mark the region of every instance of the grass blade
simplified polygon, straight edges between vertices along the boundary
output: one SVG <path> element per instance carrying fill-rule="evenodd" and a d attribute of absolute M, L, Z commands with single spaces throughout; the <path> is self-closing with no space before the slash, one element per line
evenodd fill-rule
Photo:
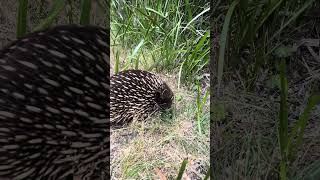
<path fill-rule="evenodd" d="M 279 123 L 279 131 L 280 147 L 282 156 L 285 156 L 285 152 L 288 139 L 288 121 L 287 102 L 287 83 L 285 75 L 285 60 L 286 59 L 282 58 L 280 66 L 280 87 L 281 85 L 280 104 Z"/>
<path fill-rule="evenodd" d="M 16 35 L 18 38 L 24 36 L 26 32 L 27 15 L 27 11 L 28 9 L 27 4 L 28 6 L 28 0 L 19 0 L 18 14 L 17 19 L 17 30 Z"/>
<path fill-rule="evenodd" d="M 115 73 L 116 75 L 119 71 L 120 61 L 120 52 L 118 51 L 116 51 L 115 64 Z"/>
<path fill-rule="evenodd" d="M 310 169 L 305 173 L 307 177 L 304 179 L 309 180 L 315 180 L 320 179 L 320 161 L 315 162 L 317 163 L 312 164 Z"/>
<path fill-rule="evenodd" d="M 147 10 L 156 14 L 165 19 L 166 17 L 164 14 L 153 9 L 148 7 L 146 7 L 146 11 Z"/>
<path fill-rule="evenodd" d="M 305 109 L 301 116 L 300 116 L 293 129 L 291 135 L 290 133 L 290 138 L 288 142 L 288 150 L 289 158 L 291 159 L 294 157 L 295 153 L 301 145 L 304 132 L 310 115 L 311 111 L 314 107 L 315 106 L 320 103 L 320 95 L 314 95 L 312 96 L 311 96 Z M 293 145 L 294 138 L 297 137 L 296 143 L 297 144 Z"/>
<path fill-rule="evenodd" d="M 315 1 L 313 0 L 309 0 L 307 1 L 306 1 L 302 7 L 288 20 L 287 19 L 286 23 L 282 26 L 281 27 L 270 39 L 269 42 L 273 42 L 271 41 L 280 34 L 283 30 L 285 28 L 293 21 L 303 12 Z"/>
<path fill-rule="evenodd" d="M 181 33 L 185 31 L 189 26 L 190 24 L 196 20 L 205 13 L 209 11 L 210 9 L 210 7 L 206 9 L 201 12 L 190 21 L 188 23 L 181 32 Z"/>
<path fill-rule="evenodd" d="M 197 97 L 196 101 L 197 109 L 197 124 L 199 133 L 202 134 L 201 123 L 202 104 L 201 103 L 201 88 L 199 80 L 197 82 Z"/>
<path fill-rule="evenodd" d="M 279 124 L 278 126 L 280 152 L 281 152 L 280 173 L 280 179 L 286 179 L 286 169 L 287 155 L 286 157 L 288 138 L 288 119 L 287 98 L 287 82 L 285 74 L 285 58 L 281 58 L 280 71 L 280 83 L 281 87 L 280 102 Z"/>
<path fill-rule="evenodd" d="M 207 171 L 205 178 L 204 176 L 204 180 L 208 180 L 210 176 L 211 172 L 211 168 L 209 166 L 208 173 Z"/>
<path fill-rule="evenodd" d="M 72 24 L 73 24 L 74 20 L 73 22 L 74 16 L 73 18 L 74 5 L 74 1 L 72 0 L 68 0 L 69 9 L 67 13 L 69 23 Z"/>
<path fill-rule="evenodd" d="M 217 93 L 219 97 L 221 84 L 222 79 L 224 62 L 225 57 L 226 45 L 227 38 L 229 30 L 230 21 L 235 8 L 239 1 L 235 0 L 237 1 L 233 1 L 228 10 L 223 26 L 219 43 L 219 49 L 218 68 L 218 78 L 217 76 L 218 82 L 218 89 Z"/>
<path fill-rule="evenodd" d="M 176 179 L 177 180 L 181 180 L 184 172 L 185 171 L 188 160 L 187 159 L 183 159 L 185 160 L 183 161 L 179 171 L 179 173 Z"/>
<path fill-rule="evenodd" d="M 132 60 L 135 59 L 138 53 L 138 52 L 143 45 L 144 43 L 144 39 L 142 39 L 139 43 L 134 49 L 132 53 L 129 57 L 127 62 L 132 63 Z M 135 62 L 135 67 L 137 70 L 139 63 L 139 59 L 137 58 Z M 127 64 L 125 70 L 128 66 L 128 64 Z"/>
<path fill-rule="evenodd" d="M 91 4 L 91 0 L 83 0 L 82 3 L 81 9 L 80 24 L 82 25 L 86 25 L 90 24 L 90 20 Z"/>
<path fill-rule="evenodd" d="M 291 179 L 296 180 L 302 180 L 300 179 L 309 180 L 316 180 L 320 179 L 320 161 L 318 161 L 320 160 L 316 161 L 304 169 L 300 172 L 294 177 Z"/>
<path fill-rule="evenodd" d="M 50 12 L 47 18 L 42 21 L 39 25 L 34 28 L 34 31 L 36 31 L 49 27 L 54 21 L 58 16 L 63 9 L 64 9 L 65 5 L 65 1 L 63 0 L 55 0 L 54 3 L 53 8 Z"/>
<path fill-rule="evenodd" d="M 139 50 L 142 46 L 144 44 L 144 40 L 143 38 L 140 42 L 135 48 L 132 55 L 134 57 L 136 57 L 136 53 L 137 54 Z M 138 69 L 139 65 L 139 58 L 136 58 L 135 65 L 135 69 Z"/>
<path fill-rule="evenodd" d="M 210 31 L 207 31 L 201 38 L 197 44 L 195 48 L 192 53 L 191 59 L 194 59 L 196 55 L 200 50 L 201 49 L 204 47 L 206 47 L 205 44 L 207 39 L 210 34 Z"/>
<path fill-rule="evenodd" d="M 272 1 L 274 2 L 274 6 L 273 4 L 272 6 L 269 11 L 268 11 L 259 18 L 261 19 L 257 21 L 259 22 L 255 29 L 254 33 L 256 33 L 265 22 L 276 9 L 280 6 L 283 1 L 284 0 L 279 0 L 281 1 Z"/>
<path fill-rule="evenodd" d="M 180 69 L 179 67 L 178 80 L 178 86 L 177 86 L 179 90 L 180 88 L 181 83 L 182 73 L 183 67 L 186 61 L 183 61 L 181 64 Z"/>

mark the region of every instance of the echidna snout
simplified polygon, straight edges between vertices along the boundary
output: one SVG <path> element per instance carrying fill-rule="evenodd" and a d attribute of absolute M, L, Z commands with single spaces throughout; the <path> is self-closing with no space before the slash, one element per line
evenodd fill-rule
<path fill-rule="evenodd" d="M 111 82 L 110 91 L 110 120 L 112 126 L 117 126 L 121 125 L 126 124 L 135 119 L 139 120 L 143 120 L 162 109 L 166 109 L 171 107 L 173 100 L 173 93 L 169 86 L 157 75 L 153 73 L 147 71 L 139 70 L 126 70 L 119 73 L 111 77 L 110 84 Z"/>
<path fill-rule="evenodd" d="M 155 100 L 158 105 L 159 105 L 162 110 L 165 109 L 167 109 L 171 107 L 172 105 L 174 96 L 173 93 L 168 85 L 164 82 L 163 87 L 159 90 L 160 91 L 156 93 L 156 100 Z"/>

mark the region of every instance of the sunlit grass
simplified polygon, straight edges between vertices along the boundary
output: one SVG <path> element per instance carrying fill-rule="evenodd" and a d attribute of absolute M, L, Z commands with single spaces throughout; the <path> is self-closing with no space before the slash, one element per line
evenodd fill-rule
<path fill-rule="evenodd" d="M 145 62 L 144 68 L 148 70 L 176 72 L 181 68 L 181 81 L 188 83 L 194 83 L 192 77 L 201 75 L 208 67 L 209 57 L 209 27 L 207 21 L 209 18 L 209 3 L 199 3 L 195 1 L 174 1 L 168 0 L 163 3 L 152 1 L 144 1 L 144 3 L 132 1 L 132 2 L 120 0 L 118 1 L 114 0 L 112 3 L 112 10 L 111 12 L 112 20 L 111 24 L 113 41 L 111 45 L 116 46 L 120 45 L 124 49 L 132 49 L 132 51 L 127 57 L 124 65 L 120 67 L 121 70 L 131 68 L 139 68 L 141 63 Z"/>

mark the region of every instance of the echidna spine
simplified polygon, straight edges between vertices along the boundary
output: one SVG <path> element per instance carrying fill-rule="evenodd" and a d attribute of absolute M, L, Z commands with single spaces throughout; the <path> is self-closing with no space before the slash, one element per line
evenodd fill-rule
<path fill-rule="evenodd" d="M 110 109 L 111 125 L 115 127 L 120 126 L 126 124 L 134 119 L 142 120 L 157 112 L 162 108 L 167 108 L 171 107 L 173 96 L 172 90 L 169 87 L 161 78 L 161 77 L 153 73 L 147 71 L 139 70 L 126 70 L 112 76 L 110 82 L 111 82 L 110 91 Z"/>
<path fill-rule="evenodd" d="M 99 166 L 108 164 L 109 158 L 109 83 L 109 29 L 91 26 L 59 26 L 54 28 L 32 33 L 12 43 L 0 51 L 0 174 L 0 178 L 19 179 L 63 179 L 70 175 L 79 176 L 83 179 L 93 179 L 104 175 L 109 176 L 108 171 Z"/>

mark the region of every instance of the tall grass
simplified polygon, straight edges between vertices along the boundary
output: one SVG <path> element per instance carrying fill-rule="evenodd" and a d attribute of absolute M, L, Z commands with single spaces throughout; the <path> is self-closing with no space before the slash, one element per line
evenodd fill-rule
<path fill-rule="evenodd" d="M 50 11 L 47 17 L 41 21 L 39 25 L 37 25 L 34 29 L 34 31 L 36 31 L 47 28 L 48 27 L 52 24 L 54 23 L 54 22 L 58 17 L 63 10 L 64 10 L 65 2 L 64 0 L 56 0 L 54 1 L 53 2 L 53 7 Z"/>
<path fill-rule="evenodd" d="M 286 64 L 292 52 L 282 52 L 281 47 L 285 42 L 293 43 L 289 35 L 299 29 L 298 24 L 299 17 L 311 7 L 317 1 L 311 0 L 302 1 L 296 0 L 291 1 L 287 0 L 273 0 L 263 1 L 255 0 L 251 1 L 245 0 L 233 0 L 225 2 L 217 1 L 214 5 L 213 22 L 220 22 L 221 32 L 219 36 L 219 55 L 216 70 L 217 74 L 218 90 L 217 95 L 220 96 L 224 80 L 229 78 L 225 72 L 239 73 L 238 76 L 241 76 L 241 82 L 245 91 L 252 91 L 256 84 L 257 78 L 262 71 L 266 69 L 273 71 L 280 68 L 280 81 L 279 85 L 280 93 L 280 103 L 279 116 L 277 121 L 280 161 L 276 168 L 280 179 L 284 180 L 292 177 L 291 175 L 296 173 L 290 172 L 293 161 L 297 159 L 297 152 L 301 150 L 302 140 L 309 117 L 312 110 L 316 105 L 320 103 L 320 95 L 314 95 L 311 96 L 303 112 L 292 129 L 288 129 L 288 106 L 287 102 L 288 96 L 288 85 L 286 71 Z M 316 162 L 309 170 L 304 172 L 310 172 L 309 177 L 319 177 L 320 167 Z M 219 16 L 223 11 L 223 17 Z M 279 58 L 282 60 L 277 64 Z M 285 15 L 284 12 L 290 12 Z M 243 58 L 244 54 L 247 57 Z"/>
<path fill-rule="evenodd" d="M 288 142 L 288 117 L 287 96 L 287 90 L 288 92 L 287 85 L 287 80 L 285 74 L 285 59 L 281 59 L 280 70 L 280 77 L 281 91 L 280 100 L 281 98 L 280 105 L 279 119 L 278 130 L 278 135 L 280 150 L 281 157 L 280 168 L 280 179 L 284 180 L 286 177 L 287 154 L 286 154 Z"/>
<path fill-rule="evenodd" d="M 46 17 L 42 18 L 39 24 L 35 25 L 30 31 L 36 31 L 47 28 L 52 25 L 56 23 L 58 19 L 63 19 L 64 17 L 62 15 L 65 11 L 67 15 L 66 20 L 71 24 L 73 24 L 75 18 L 79 20 L 77 24 L 86 25 L 90 24 L 94 24 L 96 22 L 90 22 L 90 19 L 95 19 L 91 17 L 93 13 L 92 11 L 93 7 L 92 8 L 93 1 L 89 0 L 84 0 L 80 1 L 72 0 L 64 1 L 66 0 L 54 0 L 50 3 L 52 3 L 52 7 L 49 11 Z M 27 15 L 28 15 L 28 0 L 19 0 L 18 9 L 17 24 L 17 28 L 16 33 L 18 37 L 24 36 L 27 31 L 28 31 L 27 27 L 27 23 L 29 20 Z M 94 2 L 97 3 L 97 12 L 95 12 L 96 17 L 101 15 L 101 11 L 108 16 L 109 14 L 108 8 L 108 3 L 100 0 Z M 40 0 L 39 5 L 39 11 L 37 13 L 42 14 L 44 10 L 43 8 L 44 2 Z M 77 14 L 78 11 L 80 15 L 79 17 L 75 17 L 74 14 Z M 105 17 L 107 23 L 110 17 Z M 31 15 L 36 12 L 29 12 Z M 65 8 L 69 6 L 69 9 Z"/>
<path fill-rule="evenodd" d="M 209 71 L 208 66 L 210 53 L 210 35 L 209 26 L 210 12 L 209 2 L 205 1 L 185 0 L 173 0 L 155 1 L 151 0 L 141 1 L 134 0 L 130 1 L 120 0 L 111 0 L 111 50 L 114 57 L 114 72 L 116 73 L 122 70 L 129 69 L 142 69 L 150 71 L 173 74 L 178 78 L 178 82 L 175 94 L 181 93 L 180 99 L 189 97 L 188 94 L 182 94 L 182 86 L 189 88 L 192 94 L 192 100 L 185 111 L 190 111 L 191 115 L 182 119 L 178 118 L 176 112 L 172 121 L 183 124 L 182 122 L 195 122 L 195 127 L 191 128 L 197 130 L 191 135 L 195 138 L 200 138 L 207 137 L 209 120 L 208 115 L 205 111 L 207 107 L 207 102 L 209 95 L 209 91 L 203 91 L 201 86 L 205 80 L 203 74 Z M 178 176 L 175 173 L 172 178 L 181 179 L 187 164 L 186 159 L 182 164 Z M 178 150 L 172 154 L 180 154 L 181 150 L 188 152 L 194 146 L 176 149 Z M 170 140 L 172 137 L 179 148 L 178 135 L 173 134 L 176 136 L 170 135 Z M 182 105 L 179 101 L 179 97 L 176 95 L 176 104 Z M 166 162 L 169 167 L 171 162 Z M 191 142 L 186 142 L 182 144 L 188 144 Z M 140 169 L 139 173 L 145 171 Z M 177 110 L 183 114 L 188 112 L 182 112 Z M 151 170 L 148 174 L 152 174 Z"/>
<path fill-rule="evenodd" d="M 90 20 L 91 6 L 92 2 L 91 4 L 91 0 L 82 0 L 81 3 L 81 8 L 80 23 L 82 25 L 86 25 L 90 24 Z"/>
<path fill-rule="evenodd" d="M 198 132 L 201 134 L 204 132 L 202 130 L 203 126 L 203 122 L 205 118 L 204 113 L 204 108 L 208 99 L 209 93 L 211 91 L 207 90 L 206 90 L 202 98 L 201 86 L 199 82 L 197 84 L 197 91 L 196 108 L 196 112 Z"/>
<path fill-rule="evenodd" d="M 284 31 L 288 34 L 294 30 L 290 30 L 289 26 L 293 24 L 302 13 L 315 2 L 314 0 L 300 1 L 296 0 L 290 1 L 286 0 L 274 1 L 276 0 L 265 1 L 253 0 L 255 1 L 241 0 L 229 1 L 230 5 L 224 20 L 224 25 L 222 29 L 219 45 L 220 45 L 218 66 L 218 78 L 219 88 L 221 83 L 226 64 L 229 70 L 236 70 L 242 64 L 241 59 L 244 50 L 246 49 L 250 52 L 249 56 L 246 60 L 247 71 L 246 72 L 246 88 L 251 89 L 256 79 L 258 74 L 263 66 L 272 64 L 272 59 L 269 55 L 273 53 L 277 47 L 284 41 L 280 38 Z M 282 15 L 283 12 L 294 12 L 287 16 Z M 291 5 L 295 3 L 295 7 Z M 227 36 L 232 35 L 232 38 Z M 214 16 L 218 13 L 217 11 Z"/>
<path fill-rule="evenodd" d="M 181 0 L 176 1 L 168 0 L 162 2 L 158 1 L 135 1 L 113 0 L 111 3 L 111 14 L 112 20 L 111 24 L 113 40 L 113 46 L 117 46 L 121 45 L 121 51 L 128 51 L 128 58 L 124 59 L 125 63 L 120 68 L 121 70 L 129 68 L 143 68 L 149 70 L 176 72 L 180 70 L 181 82 L 186 83 L 194 83 L 194 76 L 199 76 L 207 69 L 207 65 L 209 61 L 209 40 L 210 36 L 208 23 L 209 17 L 209 3 L 201 1 Z M 139 51 L 131 51 L 131 49 L 135 49 L 139 47 Z"/>
<path fill-rule="evenodd" d="M 176 180 L 181 180 L 184 172 L 186 168 L 188 161 L 187 159 L 184 159 L 179 170 L 178 176 L 177 176 Z"/>
<path fill-rule="evenodd" d="M 27 26 L 27 10 L 28 0 L 19 0 L 18 10 L 17 23 L 17 36 L 18 38 L 24 36 L 26 32 Z"/>
<path fill-rule="evenodd" d="M 289 165 L 296 157 L 296 153 L 299 149 L 302 143 L 302 138 L 304 134 L 307 123 L 312 109 L 318 104 L 320 104 L 320 95 L 314 95 L 310 97 L 308 103 L 303 112 L 298 120 L 295 124 L 290 134 L 289 135 L 288 128 L 288 110 L 287 103 L 288 87 L 285 72 L 285 60 L 284 58 L 281 60 L 280 69 L 281 95 L 280 100 L 279 122 L 278 127 L 278 131 L 279 147 L 281 156 L 279 176 L 281 180 L 286 180 L 288 171 L 287 165 Z"/>
<path fill-rule="evenodd" d="M 220 90 L 222 78 L 224 66 L 225 60 L 227 37 L 229 30 L 230 23 L 233 12 L 238 3 L 238 1 L 233 1 L 227 13 L 226 18 L 224 22 L 220 40 L 219 43 L 219 47 L 220 47 L 219 51 L 218 68 L 218 89 L 218 95 L 220 94 Z"/>

